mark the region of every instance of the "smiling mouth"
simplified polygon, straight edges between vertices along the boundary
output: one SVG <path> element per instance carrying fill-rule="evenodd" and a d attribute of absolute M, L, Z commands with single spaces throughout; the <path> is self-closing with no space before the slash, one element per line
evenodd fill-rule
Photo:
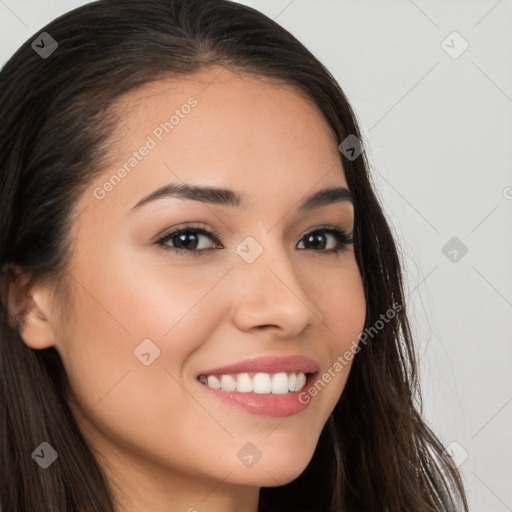
<path fill-rule="evenodd" d="M 317 373 L 291 372 L 278 372 L 274 373 L 256 372 L 242 372 L 244 373 L 208 375 L 202 374 L 196 378 L 204 385 L 212 389 L 231 392 L 236 391 L 241 393 L 266 394 L 283 395 L 297 392 L 304 388 L 306 384 Z"/>

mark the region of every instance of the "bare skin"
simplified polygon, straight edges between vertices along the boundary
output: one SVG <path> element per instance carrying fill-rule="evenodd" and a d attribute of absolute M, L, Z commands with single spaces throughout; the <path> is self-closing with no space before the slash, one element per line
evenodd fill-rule
<path fill-rule="evenodd" d="M 300 476 L 312 457 L 321 432 L 344 388 L 351 366 L 346 364 L 300 413 L 283 418 L 253 414 L 212 397 L 196 377 L 202 370 L 261 356 L 305 355 L 317 361 L 322 374 L 356 341 L 364 326 L 365 302 L 361 278 L 351 244 L 336 252 L 326 252 L 340 245 L 324 228 L 325 246 L 306 246 L 305 234 L 320 226 L 337 226 L 351 234 L 355 215 L 350 201 L 337 201 L 300 214 L 298 207 L 310 194 L 328 187 L 347 187 L 336 139 L 321 113 L 289 86 L 274 86 L 263 80 L 215 67 L 178 81 L 160 81 L 128 95 L 117 106 L 122 144 L 115 145 L 116 164 L 108 169 L 86 190 L 77 206 L 78 215 L 72 229 L 73 249 L 69 278 L 72 313 L 61 323 L 51 289 L 35 283 L 27 295 L 28 312 L 21 333 L 26 344 L 35 349 L 56 346 L 71 381 L 70 401 L 74 415 L 111 482 L 120 512 L 257 512 L 259 487 L 283 485 Z M 142 198 L 166 184 L 183 182 L 231 189 L 246 197 L 246 209 L 167 196 L 132 209 Z M 113 187 L 104 184 L 146 142 L 149 134 L 192 97 L 198 101 L 195 107 L 182 109 L 179 121 L 156 145 Z M 199 235 L 200 256 L 173 253 L 171 240 L 164 246 L 154 242 L 181 227 L 198 228 L 218 232 L 218 238 Z M 263 250 L 254 262 L 248 264 L 235 250 L 250 235 Z M 160 350 L 160 355 L 147 367 L 133 352 L 147 338 Z M 236 453 L 250 441 L 263 455 L 252 468 L 242 464 Z"/>

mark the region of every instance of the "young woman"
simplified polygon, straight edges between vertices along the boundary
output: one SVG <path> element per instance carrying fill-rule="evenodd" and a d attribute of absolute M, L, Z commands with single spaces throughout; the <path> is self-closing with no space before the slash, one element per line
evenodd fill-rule
<path fill-rule="evenodd" d="M 326 68 L 286 30 L 254 9 L 224 0 L 99 0 L 57 18 L 20 47 L 0 72 L 0 265 L 2 269 L 0 339 L 1 410 L 1 464 L 0 501 L 4 511 L 284 512 L 443 511 L 468 510 L 461 477 L 438 439 L 422 418 L 415 353 L 407 319 L 398 253 L 383 211 L 371 186 L 359 129 L 347 98 Z"/>

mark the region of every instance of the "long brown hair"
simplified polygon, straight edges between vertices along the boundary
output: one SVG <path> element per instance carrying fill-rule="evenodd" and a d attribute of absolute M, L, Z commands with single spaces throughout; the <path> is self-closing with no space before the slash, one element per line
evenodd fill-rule
<path fill-rule="evenodd" d="M 101 0 L 87 4 L 56 19 L 28 39 L 5 64 L 0 74 L 0 267 L 5 270 L 16 267 L 36 278 L 64 282 L 69 255 L 68 238 L 73 209 L 85 187 L 105 168 L 117 121 L 111 107 L 122 95 L 150 82 L 169 77 L 180 78 L 214 64 L 295 86 L 318 106 L 341 144 L 350 135 L 362 139 L 354 114 L 340 86 L 329 72 L 292 34 L 258 11 L 227 0 Z M 417 365 L 406 310 L 399 253 L 382 208 L 372 188 L 364 146 L 362 154 L 354 159 L 340 152 L 348 186 L 355 199 L 355 251 L 364 286 L 367 308 L 365 326 L 371 333 L 355 357 L 345 389 L 324 429 L 310 464 L 297 479 L 282 487 L 260 489 L 260 504 L 263 511 L 362 512 L 366 511 L 413 512 L 468 510 L 460 474 L 445 454 L 443 445 L 422 418 Z M 0 501 L 5 511 L 114 512 L 114 500 L 106 478 L 79 429 L 65 398 L 68 379 L 56 349 L 32 350 L 22 340 L 16 327 L 9 322 L 5 302 L 0 310 L 0 461 Z M 32 460 L 31 453 L 45 440 L 60 454 L 51 467 L 44 471 Z M 31 44 L 44 31 L 59 44 L 45 59 Z M 380 318 L 392 308 L 396 313 L 384 323 Z"/>

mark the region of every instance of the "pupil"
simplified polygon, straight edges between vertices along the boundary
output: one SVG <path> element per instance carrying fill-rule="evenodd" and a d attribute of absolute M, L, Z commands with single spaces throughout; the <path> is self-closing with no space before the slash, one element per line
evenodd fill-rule
<path fill-rule="evenodd" d="M 319 233 L 315 234 L 308 235 L 307 240 L 312 243 L 314 247 L 323 246 L 324 241 L 325 243 L 325 238 L 323 234 Z"/>
<path fill-rule="evenodd" d="M 187 232 L 188 233 L 183 233 L 179 235 L 178 236 L 179 242 L 187 249 L 188 249 L 192 250 L 196 248 L 195 245 L 197 244 L 197 235 L 193 233 Z M 189 236 L 193 240 L 187 244 L 187 239 Z M 194 247 L 189 247 L 190 243 L 195 246 Z"/>

